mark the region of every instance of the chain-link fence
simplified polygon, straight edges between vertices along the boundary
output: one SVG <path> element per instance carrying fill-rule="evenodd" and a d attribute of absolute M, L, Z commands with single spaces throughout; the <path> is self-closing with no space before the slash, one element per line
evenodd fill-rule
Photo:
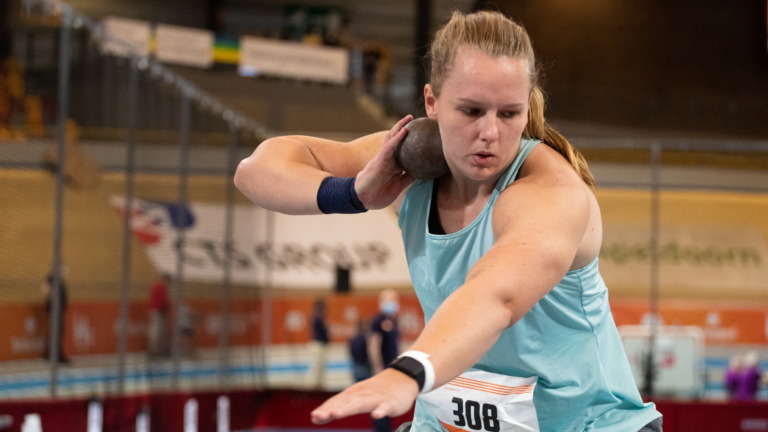
<path fill-rule="evenodd" d="M 3 210 L 0 282 L 4 312 L 1 318 L 5 342 L 0 367 L 7 397 L 123 394 L 127 391 L 163 389 L 172 390 L 260 386 L 264 379 L 264 352 L 259 348 L 264 326 L 261 299 L 264 287 L 234 282 L 231 269 L 236 264 L 233 241 L 237 209 L 246 202 L 231 183 L 236 165 L 268 132 L 148 56 L 138 55 L 129 43 L 109 37 L 101 25 L 60 2 L 24 2 L 17 18 L 17 34 L 26 44 L 23 56 L 8 60 L 9 73 L 22 89 L 11 101 L 26 98 L 25 115 L 11 115 L 3 129 L 8 132 L 0 151 L 0 189 Z M 204 245 L 189 243 L 186 232 L 200 232 L 212 241 Z M 185 277 L 191 266 L 203 275 L 196 278 Z M 206 224 L 200 225 L 198 212 L 206 212 Z"/>
<path fill-rule="evenodd" d="M 273 382 L 294 386 L 303 379 L 280 378 L 294 371 L 304 375 L 306 367 L 292 364 L 304 347 L 292 348 L 293 336 L 277 339 L 275 325 L 302 327 L 304 317 L 273 301 L 270 269 L 289 271 L 309 255 L 293 245 L 270 248 L 275 216 L 266 214 L 256 223 L 247 200 L 233 189 L 234 166 L 270 133 L 206 93 L 151 56 L 138 56 L 126 42 L 108 39 L 101 26 L 62 3 L 24 2 L 16 30 L 24 43 L 5 73 L 17 88 L 12 91 L 0 155 L 0 385 L 0 398 L 72 395 L 108 395 L 151 390 L 192 390 L 264 387 Z M 590 161 L 598 181 L 597 197 L 603 214 L 604 240 L 599 262 L 610 293 L 614 319 L 621 330 L 638 383 L 646 392 L 724 397 L 723 376 L 729 357 L 756 349 L 765 371 L 768 349 L 768 144 L 761 142 L 589 139 L 573 139 Z M 272 369 L 265 346 L 285 342 L 285 362 Z M 243 233 L 262 238 L 261 246 L 246 251 L 237 241 Z M 350 311 L 341 300 L 328 306 L 340 316 Z M 312 310 L 312 297 L 297 300 L 302 311 Z M 338 362 L 338 369 L 349 368 L 348 363 Z M 108 42 L 121 49 L 104 49 Z M 258 259 L 271 265 L 254 266 Z"/>

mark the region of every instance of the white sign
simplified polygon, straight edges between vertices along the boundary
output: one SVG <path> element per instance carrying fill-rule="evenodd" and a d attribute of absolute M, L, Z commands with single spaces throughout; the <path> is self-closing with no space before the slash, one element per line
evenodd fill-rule
<path fill-rule="evenodd" d="M 104 35 L 102 43 L 102 51 L 106 54 L 128 57 L 128 45 L 138 56 L 147 56 L 149 53 L 150 31 L 151 24 L 149 22 L 137 20 L 113 17 L 108 17 L 102 22 Z"/>
<path fill-rule="evenodd" d="M 349 72 L 349 52 L 344 48 L 310 45 L 294 42 L 245 36 L 240 39 L 240 53 L 239 68 L 242 75 L 270 75 L 304 80 L 321 81 L 343 84 L 347 82 Z"/>
<path fill-rule="evenodd" d="M 103 422 L 103 413 L 102 404 L 97 401 L 91 401 L 88 406 L 87 425 L 87 432 L 102 432 Z"/>
<path fill-rule="evenodd" d="M 261 285 L 269 281 L 277 288 L 331 288 L 335 282 L 337 265 L 351 268 L 351 283 L 354 288 L 380 288 L 388 286 L 409 286 L 410 279 L 401 236 L 396 217 L 389 209 L 354 215 L 331 215 L 291 216 L 270 212 L 258 207 L 237 204 L 234 208 L 232 280 L 236 284 Z M 131 226 L 133 233 L 158 271 L 175 275 L 178 256 L 176 249 L 179 230 L 183 230 L 185 239 L 182 257 L 184 261 L 184 280 L 220 283 L 223 279 L 225 263 L 225 206 L 220 204 L 192 202 L 187 210 L 179 212 L 176 203 L 154 202 L 135 199 L 133 203 Z M 125 199 L 121 196 L 112 196 L 110 203 L 122 213 Z"/>
<path fill-rule="evenodd" d="M 183 432 L 198 432 L 198 403 L 196 399 L 193 398 L 188 400 L 184 407 L 184 425 Z"/>
<path fill-rule="evenodd" d="M 150 432 L 150 422 L 149 411 L 143 410 L 137 415 L 136 422 L 136 432 Z"/>
<path fill-rule="evenodd" d="M 218 397 L 217 402 L 217 432 L 230 432 L 230 413 L 230 399 L 226 396 L 223 395 Z"/>
<path fill-rule="evenodd" d="M 701 378 L 702 374 L 704 349 L 704 334 L 701 328 L 693 326 L 668 326 L 660 328 L 659 335 L 655 338 L 654 362 L 656 374 L 653 387 L 660 393 L 694 397 L 701 395 L 703 382 Z M 636 384 L 640 389 L 645 386 L 646 365 L 648 358 L 650 343 L 650 326 L 645 325 L 637 326 L 631 326 L 625 325 L 618 328 L 621 338 Z"/>
<path fill-rule="evenodd" d="M 214 33 L 210 31 L 164 24 L 158 24 L 156 28 L 156 55 L 157 59 L 163 62 L 206 68 L 212 67 L 213 61 Z"/>
<path fill-rule="evenodd" d="M 42 427 L 41 418 L 39 414 L 35 413 L 25 415 L 24 421 L 21 426 L 21 432 L 42 432 Z"/>

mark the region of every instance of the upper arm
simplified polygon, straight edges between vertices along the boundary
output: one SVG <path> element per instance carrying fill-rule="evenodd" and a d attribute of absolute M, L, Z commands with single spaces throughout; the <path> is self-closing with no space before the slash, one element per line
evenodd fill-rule
<path fill-rule="evenodd" d="M 234 181 L 239 190 L 252 201 L 266 209 L 287 214 L 321 214 L 317 204 L 317 191 L 324 178 L 329 176 L 342 177 L 355 177 L 381 149 L 386 132 L 381 132 L 362 137 L 348 143 L 307 136 L 286 136 L 271 138 L 257 147 L 251 156 L 240 162 L 235 175 Z"/>
<path fill-rule="evenodd" d="M 498 198 L 493 210 L 493 227 L 496 241 L 486 254 L 474 265 L 467 277 L 467 283 L 477 284 L 485 290 L 491 290 L 512 312 L 513 323 L 528 311 L 564 277 L 573 262 L 587 228 L 590 212 L 587 192 L 582 181 L 568 165 L 555 161 L 553 165 L 544 160 L 542 165 L 537 167 L 506 189 Z"/>
<path fill-rule="evenodd" d="M 343 142 L 308 136 L 286 136 L 271 139 L 260 146 L 254 151 L 254 156 L 262 152 L 279 152 L 289 156 L 289 160 L 310 165 L 337 177 L 355 177 L 380 150 L 387 132 L 382 131 L 359 138 L 349 142 Z"/>

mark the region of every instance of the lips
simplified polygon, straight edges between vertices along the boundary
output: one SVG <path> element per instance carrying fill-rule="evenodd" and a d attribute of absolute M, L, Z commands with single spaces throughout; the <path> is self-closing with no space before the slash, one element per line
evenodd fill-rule
<path fill-rule="evenodd" d="M 490 164 L 493 159 L 494 155 L 492 153 L 484 152 L 480 152 L 473 154 L 472 157 L 473 162 L 477 165 L 482 165 L 484 166 Z"/>

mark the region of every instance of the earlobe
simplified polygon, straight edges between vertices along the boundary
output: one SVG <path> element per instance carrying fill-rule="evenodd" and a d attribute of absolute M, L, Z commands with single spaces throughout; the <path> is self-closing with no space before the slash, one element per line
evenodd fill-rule
<path fill-rule="evenodd" d="M 431 84 L 426 84 L 424 88 L 425 112 L 426 110 L 427 117 L 433 120 L 437 120 L 436 99 L 432 90 Z"/>

